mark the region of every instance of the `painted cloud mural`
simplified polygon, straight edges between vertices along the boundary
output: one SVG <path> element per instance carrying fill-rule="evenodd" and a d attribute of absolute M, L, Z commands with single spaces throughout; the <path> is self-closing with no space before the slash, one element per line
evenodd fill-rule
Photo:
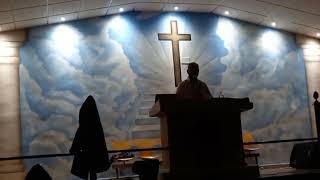
<path fill-rule="evenodd" d="M 196 61 L 200 66 L 200 73 L 199 78 L 207 83 L 213 95 L 217 96 L 221 92 L 228 97 L 249 97 L 254 105 L 254 109 L 244 113 L 242 117 L 243 130 L 252 132 L 257 141 L 293 138 L 305 138 L 311 136 L 308 107 L 305 68 L 293 34 L 278 31 L 251 24 L 209 14 L 191 13 L 167 13 L 163 14 L 134 12 L 125 14 L 84 20 L 30 29 L 28 41 L 21 49 L 20 79 L 21 83 L 21 115 L 23 138 L 23 151 L 24 155 L 54 153 L 64 153 L 68 151 L 78 124 L 78 112 L 82 103 L 89 94 L 93 95 L 96 99 L 108 146 L 113 139 L 130 139 L 141 100 L 144 94 L 175 93 L 171 44 L 169 41 L 159 41 L 157 33 L 170 33 L 170 20 L 177 20 L 179 32 L 191 34 L 191 41 L 180 42 L 180 52 L 182 61 Z M 271 152 L 289 151 L 292 145 L 269 145 L 262 148 L 262 162 L 269 163 L 289 161 L 287 156 L 272 156 Z M 68 179 L 67 175 L 59 174 L 59 170 L 70 167 L 70 158 L 55 158 L 43 162 L 55 177 Z M 182 71 L 182 77 L 186 79 L 186 73 Z M 30 165 L 36 161 L 28 161 Z M 183 64 L 181 69 L 186 70 Z"/>

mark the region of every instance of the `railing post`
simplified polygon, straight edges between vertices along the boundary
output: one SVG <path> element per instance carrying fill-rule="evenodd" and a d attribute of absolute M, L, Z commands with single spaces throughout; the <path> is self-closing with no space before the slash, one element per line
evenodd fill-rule
<path fill-rule="evenodd" d="M 317 136 L 319 142 L 320 136 L 320 101 L 319 103 L 318 98 L 319 96 L 317 91 L 315 91 L 313 95 L 313 96 L 315 100 L 313 104 L 314 105 L 315 117 L 317 132 Z"/>

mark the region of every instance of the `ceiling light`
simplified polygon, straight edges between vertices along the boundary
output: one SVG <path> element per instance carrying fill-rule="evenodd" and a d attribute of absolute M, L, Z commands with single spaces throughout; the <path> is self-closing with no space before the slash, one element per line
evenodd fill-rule
<path fill-rule="evenodd" d="M 316 33 L 316 36 L 319 37 L 320 37 L 320 33 Z M 0 28 L 0 30 L 1 30 L 1 29 Z"/>
<path fill-rule="evenodd" d="M 65 21 L 66 20 L 65 17 L 61 17 L 60 19 L 61 21 Z"/>
<path fill-rule="evenodd" d="M 276 22 L 272 22 L 271 25 L 274 27 L 276 27 Z"/>
<path fill-rule="evenodd" d="M 229 11 L 225 11 L 224 13 L 225 15 L 229 15 Z"/>
<path fill-rule="evenodd" d="M 119 12 L 123 12 L 125 10 L 123 8 L 119 8 Z"/>
<path fill-rule="evenodd" d="M 174 10 L 178 10 L 180 8 L 176 6 L 175 5 Z"/>

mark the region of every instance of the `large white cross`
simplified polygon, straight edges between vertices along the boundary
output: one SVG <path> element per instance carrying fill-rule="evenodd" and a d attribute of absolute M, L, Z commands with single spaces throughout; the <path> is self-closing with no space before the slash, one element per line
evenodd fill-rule
<path fill-rule="evenodd" d="M 172 46 L 173 60 L 174 68 L 175 84 L 176 88 L 181 81 L 181 75 L 180 56 L 179 45 L 179 41 L 183 40 L 184 41 L 190 41 L 191 39 L 191 34 L 179 34 L 178 32 L 178 28 L 177 21 L 170 21 L 171 25 L 171 33 L 158 33 L 158 39 L 161 40 L 168 40 L 172 41 Z"/>

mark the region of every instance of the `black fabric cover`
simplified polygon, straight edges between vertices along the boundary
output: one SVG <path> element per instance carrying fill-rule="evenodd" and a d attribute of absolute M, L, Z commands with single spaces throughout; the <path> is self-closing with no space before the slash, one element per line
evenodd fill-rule
<path fill-rule="evenodd" d="M 319 140 L 320 138 L 320 102 L 316 100 L 314 103 L 314 107 L 316 120 L 317 134 Z"/>
<path fill-rule="evenodd" d="M 320 148 L 319 143 L 315 142 L 310 142 L 306 143 L 303 143 L 295 144 L 292 150 L 290 158 L 290 166 L 299 169 L 316 169 L 320 168 Z"/>
<path fill-rule="evenodd" d="M 52 179 L 45 169 L 41 166 L 41 165 L 37 164 L 35 165 L 30 169 L 25 178 L 25 180 L 52 180 Z"/>
<path fill-rule="evenodd" d="M 145 159 L 147 160 L 139 161 L 135 161 L 133 165 L 132 170 L 133 172 L 138 174 L 140 179 L 141 180 L 157 180 L 157 178 L 159 170 L 159 160 L 155 159 Z"/>
<path fill-rule="evenodd" d="M 94 99 L 90 94 L 82 105 L 79 115 L 79 127 L 76 132 L 70 152 L 74 154 L 74 158 L 71 170 L 71 173 L 81 178 L 86 179 L 88 178 L 88 173 L 97 173 L 105 171 L 109 169 L 111 162 L 110 162 L 105 141 L 103 129 L 101 124 L 97 107 Z"/>

